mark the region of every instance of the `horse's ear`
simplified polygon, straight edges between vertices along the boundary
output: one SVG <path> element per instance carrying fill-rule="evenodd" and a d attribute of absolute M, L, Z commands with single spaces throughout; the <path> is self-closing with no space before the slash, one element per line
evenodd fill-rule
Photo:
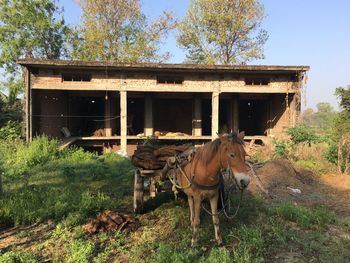
<path fill-rule="evenodd" d="M 241 140 L 243 140 L 245 136 L 245 132 L 243 131 L 239 133 L 238 136 Z"/>

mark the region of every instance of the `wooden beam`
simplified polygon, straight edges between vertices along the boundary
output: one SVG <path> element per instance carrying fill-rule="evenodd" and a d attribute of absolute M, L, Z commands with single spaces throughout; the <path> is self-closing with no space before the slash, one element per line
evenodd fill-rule
<path fill-rule="evenodd" d="M 120 119 L 121 137 L 121 150 L 127 150 L 127 92 L 125 91 L 120 91 Z"/>
<path fill-rule="evenodd" d="M 217 138 L 219 130 L 219 92 L 213 92 L 212 95 L 212 130 L 211 132 L 212 140 L 214 140 Z"/>
<path fill-rule="evenodd" d="M 192 125 L 192 135 L 195 136 L 202 136 L 202 101 L 200 96 L 199 95 L 195 95 L 194 100 L 193 116 Z"/>
<path fill-rule="evenodd" d="M 145 115 L 144 132 L 145 136 L 152 136 L 154 132 L 153 123 L 153 99 L 151 95 L 150 94 L 146 94 L 145 97 L 145 111 L 144 109 Z"/>

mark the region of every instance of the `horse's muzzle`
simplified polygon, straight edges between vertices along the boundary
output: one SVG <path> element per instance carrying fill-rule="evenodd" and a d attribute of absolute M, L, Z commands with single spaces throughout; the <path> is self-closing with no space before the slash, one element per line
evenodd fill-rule
<path fill-rule="evenodd" d="M 250 177 L 245 174 L 235 173 L 234 176 L 236 181 L 239 186 L 240 189 L 244 189 L 247 188 L 250 182 Z"/>
<path fill-rule="evenodd" d="M 248 186 L 250 182 L 250 178 L 249 177 L 247 178 L 241 179 L 240 182 L 241 188 L 247 188 L 247 186 Z"/>

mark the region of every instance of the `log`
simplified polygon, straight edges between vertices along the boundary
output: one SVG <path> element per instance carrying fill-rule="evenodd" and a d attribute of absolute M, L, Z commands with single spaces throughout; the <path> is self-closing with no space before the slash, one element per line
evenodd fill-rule
<path fill-rule="evenodd" d="M 189 144 L 184 145 L 173 145 L 151 146 L 141 146 L 143 145 L 138 146 L 133 155 L 131 159 L 133 165 L 139 168 L 151 170 L 163 169 L 165 165 L 168 158 L 178 155 L 193 147 Z"/>

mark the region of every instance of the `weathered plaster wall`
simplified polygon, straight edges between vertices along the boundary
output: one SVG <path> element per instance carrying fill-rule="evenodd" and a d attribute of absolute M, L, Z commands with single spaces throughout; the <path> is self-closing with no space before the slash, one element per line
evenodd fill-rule
<path fill-rule="evenodd" d="M 187 73 L 179 74 L 185 78 L 182 84 L 161 84 L 157 83 L 157 75 L 163 74 L 149 73 L 142 73 L 127 74 L 120 72 L 111 72 L 107 73 L 102 71 L 91 71 L 92 77 L 91 81 L 85 82 L 63 81 L 59 70 L 41 69 L 38 74 L 32 74 L 32 89 L 55 89 L 78 90 L 117 90 L 165 92 L 211 92 L 216 91 L 221 92 L 276 93 L 295 92 L 296 88 L 296 84 L 291 79 L 290 75 L 269 76 L 270 80 L 269 85 L 246 85 L 244 79 L 246 75 L 236 75 L 228 73 L 224 74 L 219 74 Z M 78 73 L 83 71 L 74 71 Z M 257 76 L 258 75 L 251 75 L 252 77 Z"/>

